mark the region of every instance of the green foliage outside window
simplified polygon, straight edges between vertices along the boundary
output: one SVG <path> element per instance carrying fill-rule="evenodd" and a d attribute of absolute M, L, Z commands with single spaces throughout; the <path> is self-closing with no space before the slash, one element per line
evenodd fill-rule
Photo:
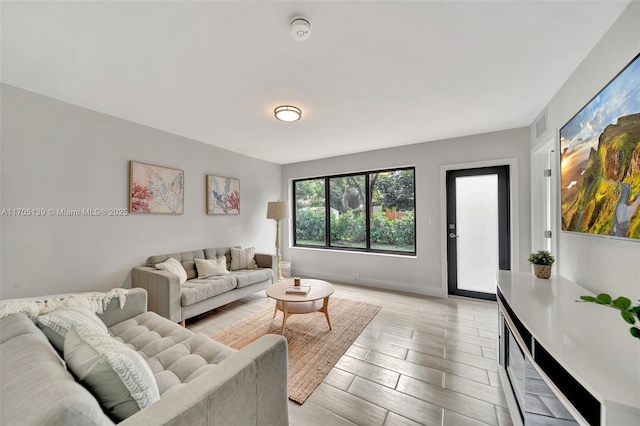
<path fill-rule="evenodd" d="M 415 202 L 414 198 L 415 194 L 414 187 L 414 175 L 413 170 L 401 170 L 389 173 L 380 173 L 377 180 L 372 186 L 375 188 L 374 201 L 377 197 L 384 207 L 403 211 L 408 210 L 413 210 Z"/>
<path fill-rule="evenodd" d="M 407 212 L 405 216 L 392 220 L 387 219 L 387 217 L 380 213 L 372 215 L 371 230 L 371 241 L 372 247 L 378 248 L 386 246 L 392 246 L 401 251 L 414 251 L 415 247 L 414 220 L 414 216 L 413 212 Z"/>
<path fill-rule="evenodd" d="M 323 209 L 304 209 L 297 212 L 296 221 L 296 231 L 297 241 L 304 244 L 315 245 L 325 245 L 325 213 Z"/>
<path fill-rule="evenodd" d="M 415 253 L 415 206 L 414 168 L 403 169 L 294 181 L 294 192 L 296 201 L 295 234 L 296 245 L 326 246 L 328 224 L 330 229 L 329 246 L 409 253 Z M 330 224 L 326 223 L 327 213 L 325 207 L 328 203 Z M 369 216 L 370 228 L 366 230 L 367 216 Z M 328 190 L 329 195 L 328 200 L 324 193 Z"/>
<path fill-rule="evenodd" d="M 331 212 L 331 244 L 335 246 L 350 247 L 358 247 L 362 248 L 366 247 L 366 225 L 364 212 L 362 208 L 349 210 L 338 217 L 335 213 Z"/>

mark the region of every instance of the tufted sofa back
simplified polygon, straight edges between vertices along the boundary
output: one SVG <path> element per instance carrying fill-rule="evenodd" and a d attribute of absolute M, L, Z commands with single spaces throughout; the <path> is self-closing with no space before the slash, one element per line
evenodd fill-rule
<path fill-rule="evenodd" d="M 214 259 L 218 257 L 226 256 L 227 270 L 230 270 L 231 257 L 230 252 L 230 247 L 239 248 L 241 246 L 231 246 L 229 247 L 225 247 L 209 248 L 201 250 L 197 250 L 184 252 L 150 256 L 147 260 L 146 266 L 153 267 L 158 263 L 164 262 L 166 260 L 171 257 L 181 262 L 187 273 L 187 279 L 192 279 L 197 277 L 197 273 L 194 259 Z"/>

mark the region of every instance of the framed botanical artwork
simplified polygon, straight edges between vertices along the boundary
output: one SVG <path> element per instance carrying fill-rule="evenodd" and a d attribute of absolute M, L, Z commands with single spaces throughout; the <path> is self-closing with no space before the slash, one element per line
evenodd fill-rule
<path fill-rule="evenodd" d="M 240 213 L 240 181 L 237 179 L 207 175 L 206 178 L 206 196 L 207 214 L 217 214 L 236 215 Z"/>
<path fill-rule="evenodd" d="M 136 213 L 184 214 L 184 171 L 176 169 L 132 161 L 130 161 L 130 193 L 129 212 Z"/>

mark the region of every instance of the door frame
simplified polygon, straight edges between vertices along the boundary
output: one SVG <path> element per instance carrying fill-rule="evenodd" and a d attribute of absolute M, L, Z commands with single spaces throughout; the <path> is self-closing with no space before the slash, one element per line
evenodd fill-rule
<path fill-rule="evenodd" d="M 531 252 L 545 248 L 543 232 L 547 229 L 543 218 L 546 213 L 544 200 L 545 192 L 541 185 L 546 184 L 545 179 L 542 175 L 543 170 L 547 168 L 547 159 L 551 169 L 549 202 L 550 216 L 550 231 L 552 231 L 551 248 L 550 252 L 556 256 L 555 268 L 552 268 L 552 275 L 559 275 L 561 261 L 558 257 L 559 250 L 560 228 L 559 207 L 561 202 L 560 195 L 560 188 L 561 170 L 558 139 L 556 132 L 541 140 L 543 141 L 531 149 L 531 222 Z"/>
<path fill-rule="evenodd" d="M 518 158 L 505 158 L 485 161 L 442 165 L 440 169 L 441 219 L 440 235 L 441 243 L 441 293 L 443 297 L 449 297 L 448 290 L 448 271 L 447 240 L 448 236 L 447 225 L 447 202 L 446 179 L 447 171 L 454 170 L 468 169 L 485 167 L 500 166 L 504 165 L 509 167 L 509 206 L 510 222 L 511 226 L 510 235 L 510 246 L 511 270 L 516 271 L 520 271 L 520 262 L 519 233 L 520 229 L 519 218 L 519 190 L 518 185 L 519 179 Z"/>
<path fill-rule="evenodd" d="M 511 262 L 510 237 L 511 229 L 509 209 L 510 203 L 509 197 L 510 189 L 509 179 L 510 169 L 507 165 L 457 170 L 447 171 L 447 226 L 448 232 L 457 234 L 459 230 L 458 226 L 457 201 L 458 197 L 457 184 L 457 177 L 496 176 L 496 194 L 498 221 L 497 225 L 498 231 L 498 269 L 504 269 L 511 270 Z M 495 301 L 497 296 L 497 291 L 492 293 L 458 288 L 458 238 L 448 238 L 447 250 L 448 270 L 448 291 L 449 295 L 455 295 Z M 450 228 L 454 223 L 454 229 Z M 504 218 L 504 222 L 499 220 Z"/>

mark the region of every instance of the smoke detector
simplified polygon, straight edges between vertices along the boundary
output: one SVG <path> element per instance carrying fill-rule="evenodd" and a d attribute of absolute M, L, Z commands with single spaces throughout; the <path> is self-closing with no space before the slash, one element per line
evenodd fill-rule
<path fill-rule="evenodd" d="M 291 21 L 290 25 L 291 31 L 291 35 L 294 40 L 300 41 L 304 41 L 310 38 L 311 34 L 311 25 L 309 21 L 305 18 L 301 17 L 296 17 Z"/>

